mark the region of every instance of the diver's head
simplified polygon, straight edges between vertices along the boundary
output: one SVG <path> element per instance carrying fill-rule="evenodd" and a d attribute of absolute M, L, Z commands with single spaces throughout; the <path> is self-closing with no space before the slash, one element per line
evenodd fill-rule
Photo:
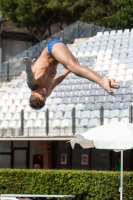
<path fill-rule="evenodd" d="M 44 107 L 47 95 L 46 94 L 46 89 L 44 88 L 38 87 L 40 86 L 35 85 L 32 89 L 30 98 L 29 100 L 29 104 L 32 109 L 38 110 Z"/>

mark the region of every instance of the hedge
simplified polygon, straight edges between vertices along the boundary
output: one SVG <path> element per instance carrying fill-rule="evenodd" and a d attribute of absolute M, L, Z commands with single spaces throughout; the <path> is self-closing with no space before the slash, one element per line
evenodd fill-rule
<path fill-rule="evenodd" d="M 0 169 L 0 193 L 3 194 L 61 194 L 67 194 L 76 195 L 76 200 L 118 200 L 119 198 L 120 172 L 115 172 L 107 171 L 109 172 L 97 171 L 86 171 L 78 170 L 80 171 L 72 170 L 28 170 L 4 169 Z M 133 200 L 133 172 L 124 172 L 124 196 L 123 200 Z"/>

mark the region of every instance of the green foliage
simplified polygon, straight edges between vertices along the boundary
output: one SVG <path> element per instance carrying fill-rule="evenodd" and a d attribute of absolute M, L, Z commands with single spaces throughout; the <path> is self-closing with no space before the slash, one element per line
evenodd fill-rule
<path fill-rule="evenodd" d="M 76 195 L 76 200 L 100 200 L 98 199 L 107 200 L 118 200 L 119 198 L 120 173 L 116 172 L 102 172 L 90 171 L 58 170 L 60 171 L 54 170 L 15 170 L 7 169 L 9 170 L 1 169 L 0 172 L 0 193 L 3 194 L 11 194 L 9 193 L 18 194 L 66 194 Z M 133 172 L 124 172 L 124 200 L 131 200 L 133 196 Z"/>
<path fill-rule="evenodd" d="M 72 0 L 63 0 L 65 1 L 59 0 L 31 0 L 0 0 L 0 9 L 4 18 L 8 19 L 15 23 L 18 27 L 25 27 L 40 41 L 41 41 L 43 36 L 46 31 L 46 30 L 50 28 L 51 24 L 67 22 L 67 23 L 75 21 L 74 12 L 72 17 L 71 14 L 68 8 L 71 1 Z"/>
<path fill-rule="evenodd" d="M 85 11 L 84 12 L 80 12 L 80 15 L 79 20 L 92 24 L 103 26 L 115 29 L 124 29 L 129 28 L 130 30 L 133 26 L 133 1 L 131 0 L 100 0 L 102 1 L 96 0 L 75 0 L 73 4 L 71 6 L 71 11 L 73 11 L 73 12 L 80 8 L 81 8 Z"/>
<path fill-rule="evenodd" d="M 111 28 L 116 29 L 124 29 L 129 28 L 130 30 L 133 26 L 133 1 L 131 0 L 73 0 L 34 0 L 0 0 L 0 9 L 4 18 L 8 19 L 15 23 L 19 27 L 26 27 L 31 33 L 33 35 L 40 41 L 43 39 L 43 36 L 47 29 L 50 33 L 50 26 L 53 24 L 57 24 L 62 30 L 62 25 L 65 21 L 68 25 L 78 20 L 92 24 Z"/>

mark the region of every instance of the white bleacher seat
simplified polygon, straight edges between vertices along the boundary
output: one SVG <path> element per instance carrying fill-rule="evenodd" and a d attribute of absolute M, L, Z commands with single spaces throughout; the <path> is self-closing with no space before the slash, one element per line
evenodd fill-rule
<path fill-rule="evenodd" d="M 28 104 L 24 109 L 25 112 L 37 112 L 33 109 L 32 109 Z M 23 105 L 22 107 L 24 107 Z"/>
<path fill-rule="evenodd" d="M 101 55 L 101 54 L 97 56 L 97 60 L 104 60 L 104 55 Z"/>
<path fill-rule="evenodd" d="M 129 109 L 123 109 L 120 114 L 119 117 L 122 118 L 126 118 L 127 117 L 128 119 L 129 115 Z"/>
<path fill-rule="evenodd" d="M 25 106 L 29 105 L 29 100 L 27 99 L 23 99 L 21 102 L 22 107 L 23 106 Z"/>
<path fill-rule="evenodd" d="M 16 99 L 13 104 L 13 106 L 20 106 L 20 102 L 22 102 L 18 99 Z"/>
<path fill-rule="evenodd" d="M 120 63 L 122 64 L 118 64 L 118 68 L 121 69 L 126 68 L 127 67 L 126 63 Z"/>
<path fill-rule="evenodd" d="M 91 54 L 91 56 L 97 55 L 98 53 L 98 51 L 94 50 L 93 50 Z"/>
<path fill-rule="evenodd" d="M 110 65 L 108 64 L 103 64 L 102 69 L 102 71 L 107 70 L 111 69 L 110 68 Z"/>
<path fill-rule="evenodd" d="M 72 111 L 70 109 L 69 111 L 65 111 L 64 116 L 63 115 L 62 119 L 72 118 Z"/>
<path fill-rule="evenodd" d="M 115 70 L 110 70 L 108 74 L 109 78 L 111 76 L 115 76 L 117 74 L 117 70 L 113 69 Z"/>
<path fill-rule="evenodd" d="M 19 92 L 20 93 L 26 93 L 27 91 L 27 87 L 22 87 Z"/>
<path fill-rule="evenodd" d="M 120 74 L 121 75 L 117 74 L 119 75 L 115 76 L 116 81 L 120 81 L 125 80 L 125 76 Z"/>
<path fill-rule="evenodd" d="M 6 102 L 6 100 L 0 100 L 0 107 L 1 107 L 5 106 Z"/>
<path fill-rule="evenodd" d="M 24 96 L 24 94 L 22 93 L 18 93 L 16 97 L 16 99 L 18 99 L 23 100 Z"/>
<path fill-rule="evenodd" d="M 110 46 L 110 45 L 114 45 L 115 41 L 114 39 L 110 40 L 109 40 L 107 45 Z"/>
<path fill-rule="evenodd" d="M 133 68 L 133 63 L 128 63 L 127 66 L 127 68 Z"/>
<path fill-rule="evenodd" d="M 97 119 L 90 119 L 89 122 L 89 128 L 92 128 L 100 125 L 100 120 L 96 118 Z"/>
<path fill-rule="evenodd" d="M 17 95 L 12 93 L 11 95 L 10 93 L 9 99 L 15 100 Z"/>
<path fill-rule="evenodd" d="M 12 120 L 20 120 L 21 116 L 20 113 L 14 113 L 12 117 Z"/>
<path fill-rule="evenodd" d="M 15 113 L 17 109 L 17 107 L 13 105 L 9 108 L 8 112 L 13 113 Z"/>
<path fill-rule="evenodd" d="M 49 113 L 49 118 L 52 119 L 54 118 L 54 113 L 55 112 L 51 111 Z"/>
<path fill-rule="evenodd" d="M 111 64 L 110 62 L 111 66 L 113 64 L 119 64 L 119 60 L 118 59 L 115 59 L 111 60 Z"/>
<path fill-rule="evenodd" d="M 24 107 L 20 105 L 20 106 L 17 107 L 16 112 L 20 112 L 25 109 L 24 108 Z"/>
<path fill-rule="evenodd" d="M 88 110 L 84 111 L 81 111 L 81 115 L 80 118 L 90 118 L 90 111 Z"/>
<path fill-rule="evenodd" d="M 37 116 L 37 112 L 32 112 L 30 113 L 29 114 L 29 115 L 28 119 L 31 120 L 36 120 Z"/>
<path fill-rule="evenodd" d="M 54 105 L 50 105 L 49 110 L 50 111 L 55 111 L 57 107 L 57 105 L 55 103 Z"/>
<path fill-rule="evenodd" d="M 119 35 L 120 33 L 120 35 L 124 32 L 121 30 L 117 30 L 117 33 L 115 34 Z"/>
<path fill-rule="evenodd" d="M 68 128 L 72 129 L 72 119 L 62 119 L 61 121 L 60 128 Z M 78 125 L 78 119 L 76 117 L 75 124 L 77 128 Z"/>
<path fill-rule="evenodd" d="M 119 53 L 114 52 L 113 56 L 112 54 L 112 59 L 119 59 L 120 55 L 119 57 Z"/>
<path fill-rule="evenodd" d="M 6 92 L 7 94 L 11 94 L 13 88 L 12 87 L 8 87 L 10 88 L 7 88 Z"/>
<path fill-rule="evenodd" d="M 46 117 L 46 113 L 44 112 L 39 112 L 37 116 L 37 120 L 45 119 Z"/>
<path fill-rule="evenodd" d="M 7 113 L 4 118 L 4 120 L 12 120 L 12 113 Z"/>
<path fill-rule="evenodd" d="M 60 128 L 61 120 L 59 119 L 54 119 L 54 121 L 53 119 L 50 127 L 55 128 Z"/>
<path fill-rule="evenodd" d="M 116 110 L 112 110 L 111 109 L 109 118 L 113 118 L 118 117 L 120 116 L 121 110 L 117 109 Z"/>
<path fill-rule="evenodd" d="M 32 120 L 26 120 L 24 128 L 33 128 L 34 121 Z"/>
<path fill-rule="evenodd" d="M 84 54 L 85 50 L 85 47 L 80 46 L 78 52 L 78 53 L 81 52 L 82 53 L 83 52 Z"/>
<path fill-rule="evenodd" d="M 131 74 L 133 74 L 133 69 L 127 69 L 126 71 L 126 75 Z"/>
<path fill-rule="evenodd" d="M 119 69 L 118 72 L 119 75 L 125 75 L 126 71 L 125 69 Z"/>
<path fill-rule="evenodd" d="M 5 106 L 3 108 L 2 106 L 1 113 L 7 113 L 9 109 L 9 107 Z"/>
<path fill-rule="evenodd" d="M 61 100 L 61 98 L 53 98 L 51 104 L 60 104 Z"/>
<path fill-rule="evenodd" d="M 63 128 L 70 127 L 71 121 L 71 119 L 62 119 L 61 122 L 60 127 Z"/>
<path fill-rule="evenodd" d="M 47 98 L 46 100 L 46 104 L 49 105 L 52 103 L 52 98 Z"/>
<path fill-rule="evenodd" d="M 44 122 L 40 119 L 36 120 L 35 121 L 33 124 L 33 127 L 36 128 L 42 128 L 42 122 Z"/>
<path fill-rule="evenodd" d="M 45 128 L 46 126 L 46 120 L 42 120 L 42 128 Z M 49 120 L 49 127 L 51 127 L 52 120 Z"/>
<path fill-rule="evenodd" d="M 20 89 L 19 87 L 16 87 L 12 89 L 12 93 L 17 94 L 19 93 Z"/>
<path fill-rule="evenodd" d="M 98 53 L 98 55 L 102 55 L 105 56 L 105 50 L 100 49 Z"/>
<path fill-rule="evenodd" d="M 49 107 L 49 106 L 45 104 L 45 106 L 36 112 L 45 112 Z"/>
<path fill-rule="evenodd" d="M 1 126 L 0 124 L 0 129 L 8 129 L 9 121 L 4 121 L 6 120 L 2 121 Z"/>
<path fill-rule="evenodd" d="M 132 80 L 133 80 L 133 75 L 131 74 L 127 74 L 129 75 L 125 75 L 125 80 L 124 78 L 125 81 Z"/>
<path fill-rule="evenodd" d="M 83 110 L 85 105 L 83 104 L 76 104 L 75 106 L 76 110 Z"/>
<path fill-rule="evenodd" d="M 104 59 L 107 60 L 111 60 L 112 56 L 111 54 L 105 54 L 105 55 Z"/>
<path fill-rule="evenodd" d="M 10 95 L 6 93 L 2 95 L 2 99 L 4 100 L 8 100 Z"/>
<path fill-rule="evenodd" d="M 109 31 L 105 31 L 103 34 L 103 36 L 108 36 L 109 35 Z"/>
<path fill-rule="evenodd" d="M 61 111 L 56 111 L 54 117 L 54 119 L 62 119 L 63 115 L 63 112 Z"/>
<path fill-rule="evenodd" d="M 29 99 L 31 95 L 32 94 L 28 92 L 24 94 L 23 98 L 25 99 Z"/>
<path fill-rule="evenodd" d="M 19 119 L 16 123 L 16 129 L 20 129 L 21 125 L 21 121 Z"/>
<path fill-rule="evenodd" d="M 116 33 L 116 31 L 111 31 L 110 34 L 110 36 L 117 34 Z M 112 38 L 114 38 L 113 36 Z M 112 37 L 110 37 L 110 38 L 111 38 Z"/>
<path fill-rule="evenodd" d="M 90 56 L 91 54 L 91 52 L 86 50 L 84 54 L 84 58 L 86 56 Z"/>
<path fill-rule="evenodd" d="M 100 111 L 98 110 L 93 110 L 92 112 L 91 110 L 90 117 L 91 118 L 100 118 Z"/>
<path fill-rule="evenodd" d="M 3 121 L 5 116 L 5 113 L 0 113 L 0 121 Z"/>
<path fill-rule="evenodd" d="M 129 33 L 130 30 L 129 29 L 125 29 L 124 31 L 124 35 L 126 33 Z"/>
<path fill-rule="evenodd" d="M 102 32 L 98 32 L 96 35 L 96 37 L 102 36 L 104 34 Z"/>
<path fill-rule="evenodd" d="M 66 107 L 65 111 L 66 110 L 67 111 L 71 111 L 74 106 L 74 104 L 67 104 Z"/>
<path fill-rule="evenodd" d="M 29 118 L 29 114 L 31 113 L 27 112 L 24 112 L 24 120 L 28 120 Z"/>
<path fill-rule="evenodd" d="M 76 56 L 78 58 L 79 57 L 83 57 L 84 53 L 82 52 L 78 52 Z"/>
<path fill-rule="evenodd" d="M 79 124 L 77 124 L 77 128 L 88 128 L 89 126 L 89 119 L 88 118 L 84 118 L 80 120 Z"/>
<path fill-rule="evenodd" d="M 101 71 L 102 69 L 102 65 L 96 64 L 94 68 L 92 69 L 95 71 Z"/>
<path fill-rule="evenodd" d="M 13 120 L 15 121 L 11 120 L 9 123 L 8 129 L 9 128 L 11 128 L 16 129 L 17 121 Z"/>

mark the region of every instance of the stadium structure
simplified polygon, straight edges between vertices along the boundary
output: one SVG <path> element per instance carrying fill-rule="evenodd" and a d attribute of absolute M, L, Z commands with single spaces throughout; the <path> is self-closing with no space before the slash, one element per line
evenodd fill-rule
<path fill-rule="evenodd" d="M 105 31 L 99 32 L 93 37 L 75 39 L 72 44 L 67 44 L 69 48 L 81 64 L 90 68 L 102 75 L 104 77 L 114 78 L 120 84 L 121 88 L 115 91 L 116 97 L 111 96 L 104 91 L 100 86 L 90 81 L 70 73 L 62 83 L 56 87 L 50 97 L 47 99 L 45 107 L 38 111 L 32 110 L 29 106 L 28 100 L 30 95 L 30 90 L 27 85 L 26 80 L 26 75 L 22 61 L 23 56 L 28 56 L 31 58 L 38 57 L 43 49 L 46 45 L 46 40 L 32 47 L 6 62 L 2 64 L 1 73 L 0 104 L 0 160 L 1 158 L 0 168 L 21 168 L 68 169 L 83 169 L 110 170 L 114 165 L 117 154 L 108 150 L 82 149 L 78 144 L 73 151 L 71 148 L 69 142 L 75 135 L 97 126 L 122 120 L 128 122 L 132 122 L 132 102 L 133 88 L 132 84 L 133 72 L 133 30 L 126 29 L 125 31 L 119 30 Z M 124 152 L 125 163 L 132 169 L 132 150 Z M 59 63 L 58 68 L 57 76 L 66 69 Z M 14 79 L 13 69 L 18 73 Z M 10 77 L 7 76 L 7 71 L 10 72 Z"/>

